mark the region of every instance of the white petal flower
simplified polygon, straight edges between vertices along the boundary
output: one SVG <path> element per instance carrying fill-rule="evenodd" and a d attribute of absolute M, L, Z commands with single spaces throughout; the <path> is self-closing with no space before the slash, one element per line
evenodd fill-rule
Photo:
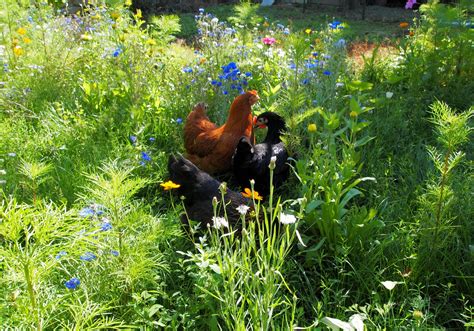
<path fill-rule="evenodd" d="M 381 283 L 384 287 L 390 291 L 398 284 L 401 282 L 391 281 L 383 281 L 385 282 L 381 282 Z"/>
<path fill-rule="evenodd" d="M 391 99 L 394 93 L 392 92 L 386 92 L 386 98 L 390 99 L 390 97 Z"/>
<path fill-rule="evenodd" d="M 291 214 L 280 213 L 280 223 L 287 225 L 290 224 L 294 224 L 297 220 L 295 216 Z"/>
<path fill-rule="evenodd" d="M 236 208 L 236 209 L 239 213 L 240 214 L 245 216 L 250 208 L 250 207 L 245 205 L 241 205 Z"/>
<path fill-rule="evenodd" d="M 213 217 L 212 219 L 213 223 L 213 227 L 217 229 L 220 229 L 222 227 L 228 228 L 228 224 L 227 220 L 223 217 Z"/>

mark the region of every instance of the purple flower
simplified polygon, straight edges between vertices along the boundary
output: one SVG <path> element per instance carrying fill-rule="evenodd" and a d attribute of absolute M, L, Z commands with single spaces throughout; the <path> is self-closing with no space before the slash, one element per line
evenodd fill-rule
<path fill-rule="evenodd" d="M 406 2 L 405 9 L 412 9 L 414 5 L 415 3 L 416 5 L 416 0 L 409 0 Z"/>
<path fill-rule="evenodd" d="M 119 256 L 119 252 L 115 250 L 111 250 L 110 253 L 115 256 Z"/>
<path fill-rule="evenodd" d="M 150 137 L 148 140 L 151 142 L 154 142 L 156 139 L 154 137 Z"/>
<path fill-rule="evenodd" d="M 80 284 L 80 280 L 78 278 L 74 277 L 69 280 L 65 282 L 65 286 L 69 289 L 73 290 L 77 288 Z"/>
<path fill-rule="evenodd" d="M 130 141 L 134 146 L 137 141 L 137 137 L 133 135 L 130 135 L 129 138 Z"/>
<path fill-rule="evenodd" d="M 192 73 L 193 71 L 193 69 L 192 68 L 188 66 L 189 67 L 185 67 L 183 68 L 183 72 L 188 73 Z"/>
<path fill-rule="evenodd" d="M 183 121 L 182 118 L 177 118 L 176 121 L 177 124 L 182 124 Z"/>
<path fill-rule="evenodd" d="M 96 255 L 90 252 L 86 252 L 86 253 L 80 256 L 80 259 L 84 261 L 91 261 L 95 259 L 96 259 Z"/>

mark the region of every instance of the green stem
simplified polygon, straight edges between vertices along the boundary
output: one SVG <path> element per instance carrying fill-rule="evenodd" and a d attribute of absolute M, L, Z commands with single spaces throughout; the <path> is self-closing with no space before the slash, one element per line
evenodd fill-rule
<path fill-rule="evenodd" d="M 440 185 L 440 193 L 439 198 L 437 204 L 437 208 L 435 218 L 435 230 L 432 242 L 432 249 L 433 249 L 436 242 L 437 242 L 440 224 L 441 222 L 441 217 L 444 194 L 444 191 L 446 184 L 447 177 L 449 164 L 449 155 L 451 154 L 451 150 L 448 150 L 445 156 L 443 170 Z"/>

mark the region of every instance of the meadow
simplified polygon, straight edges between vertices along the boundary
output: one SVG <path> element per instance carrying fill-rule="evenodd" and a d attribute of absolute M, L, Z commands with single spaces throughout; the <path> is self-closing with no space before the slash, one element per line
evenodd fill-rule
<path fill-rule="evenodd" d="M 147 16 L 131 7 L 131 1 L 103 3 L 73 14 L 60 10 L 60 2 L 5 1 L 0 12 L 0 274 L 0 328 L 24 330 L 173 329 L 206 330 L 318 330 L 467 329 L 474 326 L 474 235 L 472 118 L 474 113 L 474 32 L 472 3 L 462 0 L 451 6 L 430 1 L 419 8 L 419 17 L 411 21 L 370 25 L 326 16 L 311 20 L 298 9 L 284 18 L 244 1 L 234 6 L 203 8 L 191 14 Z M 284 117 L 289 128 L 283 139 L 293 161 L 289 180 L 256 205 L 260 218 L 245 224 L 240 234 L 224 227 L 182 226 L 183 202 L 171 187 L 159 185 L 168 181 L 168 156 L 183 152 L 183 128 L 186 117 L 196 103 L 207 102 L 211 120 L 224 124 L 231 101 L 245 90 L 257 90 L 261 100 L 253 108 L 255 115 L 270 110 Z M 350 51 L 371 28 L 384 31 L 368 38 L 374 46 L 356 61 Z M 220 177 L 234 190 L 229 176 Z M 260 129 L 257 142 L 266 134 Z M 284 223 L 281 214 L 292 216 Z"/>

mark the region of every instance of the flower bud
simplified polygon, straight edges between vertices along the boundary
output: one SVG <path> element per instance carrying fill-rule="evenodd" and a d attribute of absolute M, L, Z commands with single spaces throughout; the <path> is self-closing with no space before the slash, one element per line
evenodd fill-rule
<path fill-rule="evenodd" d="M 227 190 L 227 186 L 226 182 L 222 182 L 219 187 L 219 191 L 220 190 L 222 194 L 225 194 Z"/>
<path fill-rule="evenodd" d="M 212 199 L 212 203 L 213 207 L 217 207 L 218 202 L 217 197 L 213 197 Z"/>
<path fill-rule="evenodd" d="M 269 166 L 270 170 L 271 170 L 275 169 L 276 165 L 276 156 L 272 156 L 270 160 Z"/>

